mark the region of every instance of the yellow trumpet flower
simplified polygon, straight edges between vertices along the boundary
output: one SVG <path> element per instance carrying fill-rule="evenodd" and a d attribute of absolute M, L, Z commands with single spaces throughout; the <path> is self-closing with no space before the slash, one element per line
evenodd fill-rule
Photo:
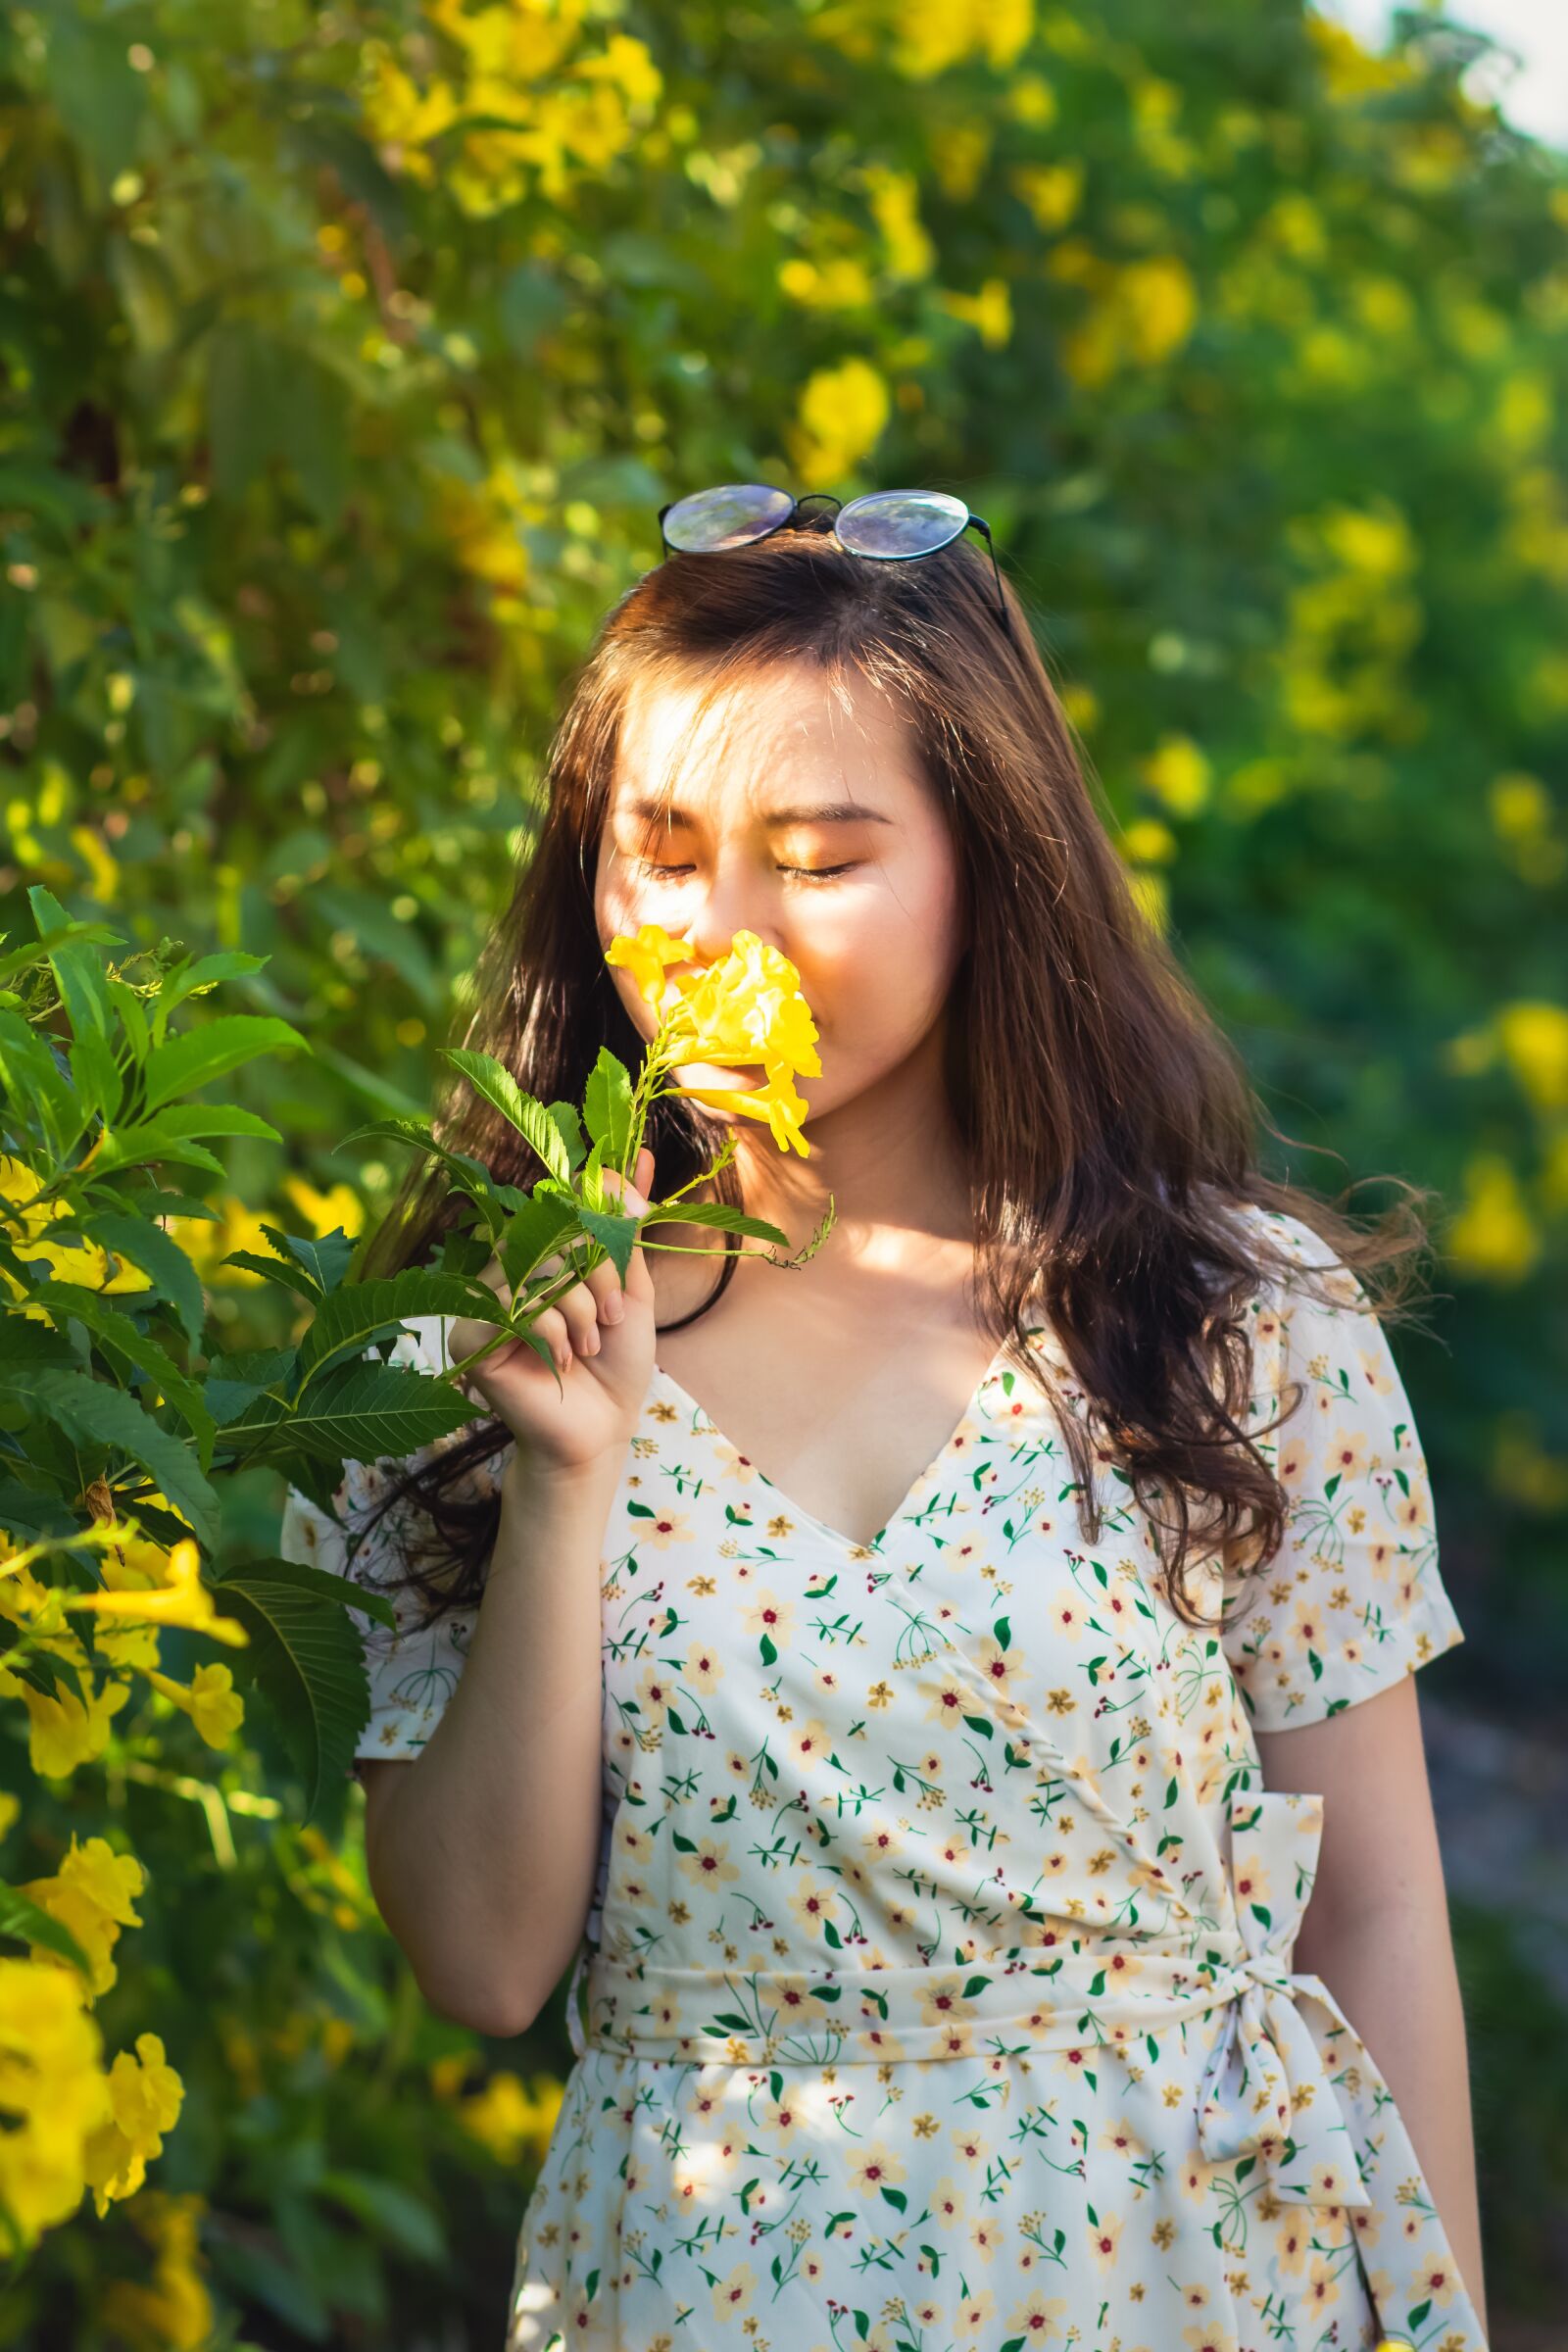
<path fill-rule="evenodd" d="M 809 1155 L 802 1130 L 808 1107 L 793 1084 L 797 1074 L 821 1075 L 815 1042 L 818 1034 L 791 960 L 748 929 L 735 932 L 729 953 L 695 977 L 666 983 L 665 967 L 692 956 L 691 942 L 673 939 L 661 925 L 651 923 L 612 941 L 605 960 L 629 969 L 641 994 L 661 1019 L 651 1052 L 662 1064 L 705 1062 L 725 1066 L 762 1064 L 765 1083 L 753 1089 L 672 1086 L 663 1091 L 767 1122 L 778 1145 Z"/>
<path fill-rule="evenodd" d="M 202 1632 L 232 1646 L 248 1646 L 250 1638 L 245 1628 L 215 1613 L 211 1592 L 199 1580 L 200 1553 L 196 1543 L 186 1540 L 175 1543 L 169 1556 L 169 1582 L 161 1587 L 94 1592 L 76 1595 L 66 1604 L 69 1609 L 90 1609 L 104 1616 L 168 1625 Z"/>

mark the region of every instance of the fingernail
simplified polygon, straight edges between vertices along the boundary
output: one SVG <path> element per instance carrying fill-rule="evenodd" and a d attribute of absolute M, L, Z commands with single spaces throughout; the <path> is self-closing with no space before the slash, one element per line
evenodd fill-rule
<path fill-rule="evenodd" d="M 619 1291 L 609 1293 L 603 1301 L 601 1309 L 601 1319 L 611 1324 L 618 1324 L 623 1320 L 624 1310 L 622 1298 Z"/>

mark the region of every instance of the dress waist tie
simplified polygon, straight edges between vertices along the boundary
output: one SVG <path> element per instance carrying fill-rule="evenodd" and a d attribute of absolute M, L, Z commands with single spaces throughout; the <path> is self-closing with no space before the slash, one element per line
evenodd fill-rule
<path fill-rule="evenodd" d="M 1166 1938 L 1087 1934 L 1077 1948 L 1030 1945 L 1005 1962 L 828 1971 L 724 1972 L 620 1960 L 582 1946 L 567 1993 L 568 2032 L 579 2061 L 589 2047 L 633 2059 L 755 2069 L 921 2060 L 1002 2063 L 1039 2050 L 1110 2048 L 1158 2062 L 1155 2036 L 1223 2006 L 1224 2015 L 1204 2068 L 1195 2110 L 1196 2143 L 1207 2161 L 1263 2167 L 1279 2198 L 1350 2212 L 1370 2299 L 1391 2344 L 1425 2340 L 1439 2318 L 1443 2343 L 1486 2352 L 1486 2336 L 1457 2271 L 1412 2143 L 1386 2081 L 1324 1981 L 1289 1963 L 1316 1870 L 1324 1798 L 1315 1792 L 1256 1791 L 1228 1798 L 1235 1926 L 1186 1936 L 1179 1950 Z M 576 1998 L 586 1977 L 586 2034 Z"/>

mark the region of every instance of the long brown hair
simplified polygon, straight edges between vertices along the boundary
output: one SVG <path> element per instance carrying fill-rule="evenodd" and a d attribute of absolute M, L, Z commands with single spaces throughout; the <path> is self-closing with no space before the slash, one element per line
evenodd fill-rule
<path fill-rule="evenodd" d="M 1086 1543 L 1101 1532 L 1093 1458 L 1116 1460 L 1152 1528 L 1171 1607 L 1197 1626 L 1185 1579 L 1193 1555 L 1243 1548 L 1259 1571 L 1283 1541 L 1289 1498 L 1242 1422 L 1251 1392 L 1248 1303 L 1270 1273 L 1304 1271 L 1244 1204 L 1299 1218 L 1340 1267 L 1363 1281 L 1368 1310 L 1386 1314 L 1403 1292 L 1433 1196 L 1395 1177 L 1401 1196 L 1371 1228 L 1253 1166 L 1261 1108 L 1240 1062 L 1136 895 L 1016 591 L 1004 584 L 1011 634 L 1000 627 L 993 572 L 964 541 L 916 562 L 870 562 L 840 549 L 822 515 L 738 551 L 669 557 L 619 598 L 576 677 L 550 749 L 543 827 L 522 856 L 511 903 L 483 949 L 459 1041 L 499 1058 L 530 1095 L 578 1102 L 602 1045 L 636 1072 L 644 1049 L 604 961 L 593 909 L 593 877 L 630 689 L 663 681 L 701 687 L 705 704 L 774 663 L 812 664 L 829 691 L 879 688 L 901 709 L 951 834 L 969 928 L 950 1005 L 947 1088 L 971 1173 L 978 1297 L 997 1343 L 1059 1405 L 1049 1357 L 1024 1343 L 1024 1303 L 1039 1295 L 1085 1409 L 1061 1412 Z M 488 1418 L 399 1468 L 358 1535 L 398 1504 L 422 1537 L 425 1564 L 404 1559 L 432 1615 L 478 1598 L 500 1518 L 494 1481 L 471 1475 L 511 1441 L 505 1423 Z M 457 1210 L 438 1172 L 419 1162 L 360 1255 L 366 1278 L 426 1261 Z M 438 1084 L 437 1138 L 523 1187 L 543 1172 L 529 1147 L 455 1071 Z M 655 1199 L 693 1181 L 713 1156 L 725 1124 L 693 1101 L 660 1100 L 650 1115 Z M 712 1294 L 682 1325 L 709 1311 L 734 1276 L 732 1245 Z M 740 1202 L 735 1166 L 714 1178 L 710 1197 Z"/>

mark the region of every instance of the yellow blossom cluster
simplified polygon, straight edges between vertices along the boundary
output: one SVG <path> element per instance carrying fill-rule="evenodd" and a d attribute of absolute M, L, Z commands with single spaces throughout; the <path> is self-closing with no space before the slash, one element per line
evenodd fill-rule
<path fill-rule="evenodd" d="M 18 2251 L 74 2212 L 90 2186 L 100 2219 L 112 2201 L 134 2195 L 179 2113 L 184 2087 L 157 2034 L 143 2033 L 106 2068 L 101 2032 L 87 2004 L 117 1979 L 111 1951 L 123 1924 L 140 1924 L 132 1905 L 144 1883 L 140 1864 L 94 1837 L 81 1845 L 74 1836 L 57 1873 L 23 1883 L 20 1891 L 65 1927 L 88 1956 L 92 1975 L 85 1981 L 73 1963 L 38 1943 L 26 1958 L 0 1958 L 0 2206 L 9 2214 Z M 21 1799 L 0 1793 L 0 1837 L 15 1822 Z"/>
<path fill-rule="evenodd" d="M 1048 275 L 1084 288 L 1090 306 L 1062 337 L 1061 360 L 1066 372 L 1084 389 L 1095 390 L 1121 370 L 1158 367 L 1184 346 L 1198 321 L 1198 294 L 1191 271 L 1179 255 L 1152 254 L 1119 262 L 1099 253 L 1081 237 L 1060 242 L 1046 259 Z"/>
<path fill-rule="evenodd" d="M 805 385 L 798 403 L 799 424 L 785 429 L 788 452 L 799 482 L 823 488 L 845 477 L 870 454 L 887 423 L 892 405 L 887 383 L 879 371 L 865 360 L 854 356 L 838 366 L 815 370 Z"/>
<path fill-rule="evenodd" d="M 22 1630 L 23 1639 L 0 1667 L 0 1697 L 20 1698 L 29 1717 L 29 1767 L 40 1777 L 63 1778 L 105 1753 L 112 1722 L 130 1697 L 130 1677 L 136 1672 L 189 1718 L 208 1746 L 223 1748 L 243 1721 L 243 1705 L 228 1668 L 216 1661 L 198 1665 L 187 1685 L 159 1669 L 158 1629 L 161 1624 L 203 1632 L 234 1647 L 249 1643 L 245 1629 L 216 1612 L 211 1592 L 199 1579 L 199 1550 L 194 1541 L 177 1542 L 171 1550 L 147 1538 L 134 1520 L 109 1520 L 71 1540 L 100 1550 L 104 1588 L 80 1593 L 46 1584 L 33 1573 L 31 1562 L 54 1547 L 45 1541 L 24 1548 L 0 1529 L 0 1615 Z M 70 1671 L 53 1693 L 37 1689 L 16 1669 L 24 1646 L 57 1659 Z M 66 1620 L 68 1613 L 88 1613 L 98 1620 L 92 1653 Z M 167 1511 L 173 1508 L 159 1494 L 153 1499 Z"/>
<path fill-rule="evenodd" d="M 157 2034 L 143 2033 L 106 2068 L 100 2032 L 86 2006 L 119 1981 L 114 1949 L 124 1927 L 142 1924 L 134 1905 L 146 1883 L 141 1863 L 97 1835 L 81 1841 L 75 1833 L 56 1871 L 22 1882 L 18 1891 L 73 1937 L 84 1965 L 41 1942 L 31 1942 L 28 1958 L 0 1960 L 0 2197 L 24 2245 L 75 2211 L 85 2188 L 92 2187 L 100 2219 L 112 2200 L 132 2196 L 178 2115 L 183 2087 Z M 215 1615 L 194 1542 L 177 1542 L 171 1552 L 147 1539 L 135 1522 L 107 1521 L 71 1540 L 100 1551 L 103 1587 L 84 1592 L 43 1583 L 32 1564 L 55 1546 L 48 1539 L 24 1546 L 0 1530 L 0 1615 L 19 1630 L 0 1669 L 0 1699 L 20 1699 L 28 1715 L 30 1769 L 42 1779 L 62 1779 L 102 1755 L 136 1672 L 189 1717 L 209 1746 L 226 1745 L 244 1715 L 227 1666 L 200 1665 L 187 1685 L 159 1670 L 158 1626 L 192 1626 L 235 1644 L 249 1642 L 243 1629 Z M 160 2292 L 186 2309 L 195 2283 L 178 2253 L 171 2253 Z M 50 1692 L 19 1670 L 30 1652 L 64 1669 Z M 75 1611 L 100 1621 L 91 1651 L 67 1620 Z M 0 1794 L 0 1837 L 14 1822 L 21 1800 Z"/>
<path fill-rule="evenodd" d="M 158 2346 L 158 2352 L 200 2352 L 213 2338 L 216 2315 L 212 2297 L 199 2272 L 198 2228 L 207 2201 L 194 2191 L 182 2194 L 147 2189 L 135 2198 L 126 2211 L 155 2251 L 154 2275 L 150 2280 L 112 2279 L 104 2288 L 101 2313 L 108 2332 L 128 2344 Z"/>
<path fill-rule="evenodd" d="M 451 2104 L 459 2123 L 503 2165 L 513 2171 L 525 2162 L 535 2166 L 544 2159 L 561 2106 L 564 2087 L 560 2082 L 546 2077 L 528 2085 L 514 2073 L 505 2069 L 492 2074 L 480 2089 L 466 2096 L 459 2096 L 466 2076 L 480 2063 L 476 2052 L 461 2050 L 433 2061 L 428 2071 L 431 2087 L 437 2097 Z"/>
<path fill-rule="evenodd" d="M 26 1261 L 42 1261 L 57 1280 L 109 1295 L 148 1290 L 151 1286 L 148 1274 L 92 1241 L 70 1239 L 74 1209 L 63 1200 L 48 1197 L 40 1178 L 20 1160 L 0 1153 L 0 1201 L 7 1205 L 6 1226 L 16 1254 Z M 3 1267 L 0 1274 L 12 1298 L 26 1297 L 26 1284 Z M 28 1319 L 47 1321 L 46 1309 L 31 1304 L 19 1310 Z"/>
<path fill-rule="evenodd" d="M 601 13 L 581 0 L 503 0 L 471 9 L 462 0 L 428 0 L 424 13 L 443 66 L 425 75 L 410 72 L 382 39 L 364 43 L 363 114 L 387 167 L 428 186 L 440 179 L 470 217 L 485 218 L 534 191 L 555 203 L 567 198 L 580 178 L 599 178 L 653 120 L 663 80 L 644 42 L 615 30 L 600 45 L 584 46 L 585 27 L 598 28 Z"/>
<path fill-rule="evenodd" d="M 910 80 L 928 80 L 970 60 L 982 60 L 1000 72 L 1011 68 L 1035 31 L 1035 0 L 829 0 L 806 21 L 808 33 L 862 64 L 884 57 L 896 73 Z"/>
<path fill-rule="evenodd" d="M 656 923 L 643 923 L 635 934 L 617 935 L 606 952 L 606 963 L 628 969 L 639 992 L 660 1018 L 649 1052 L 649 1061 L 667 1068 L 676 1064 L 710 1063 L 726 1068 L 761 1062 L 764 1082 L 751 1090 L 674 1086 L 662 1091 L 768 1122 L 775 1142 L 808 1157 L 810 1151 L 802 1131 L 808 1107 L 794 1085 L 797 1074 L 821 1075 L 816 1029 L 792 961 L 748 929 L 735 931 L 728 954 L 694 976 L 665 980 L 666 966 L 693 958 L 692 946 Z"/>
<path fill-rule="evenodd" d="M 1306 574 L 1289 595 L 1286 638 L 1277 656 L 1285 715 L 1303 735 L 1346 742 L 1374 734 L 1392 742 L 1407 741 L 1422 722 L 1405 664 L 1424 626 L 1424 608 L 1413 587 L 1421 550 L 1403 514 L 1382 493 L 1360 508 L 1338 505 L 1292 519 L 1287 538 Z"/>

